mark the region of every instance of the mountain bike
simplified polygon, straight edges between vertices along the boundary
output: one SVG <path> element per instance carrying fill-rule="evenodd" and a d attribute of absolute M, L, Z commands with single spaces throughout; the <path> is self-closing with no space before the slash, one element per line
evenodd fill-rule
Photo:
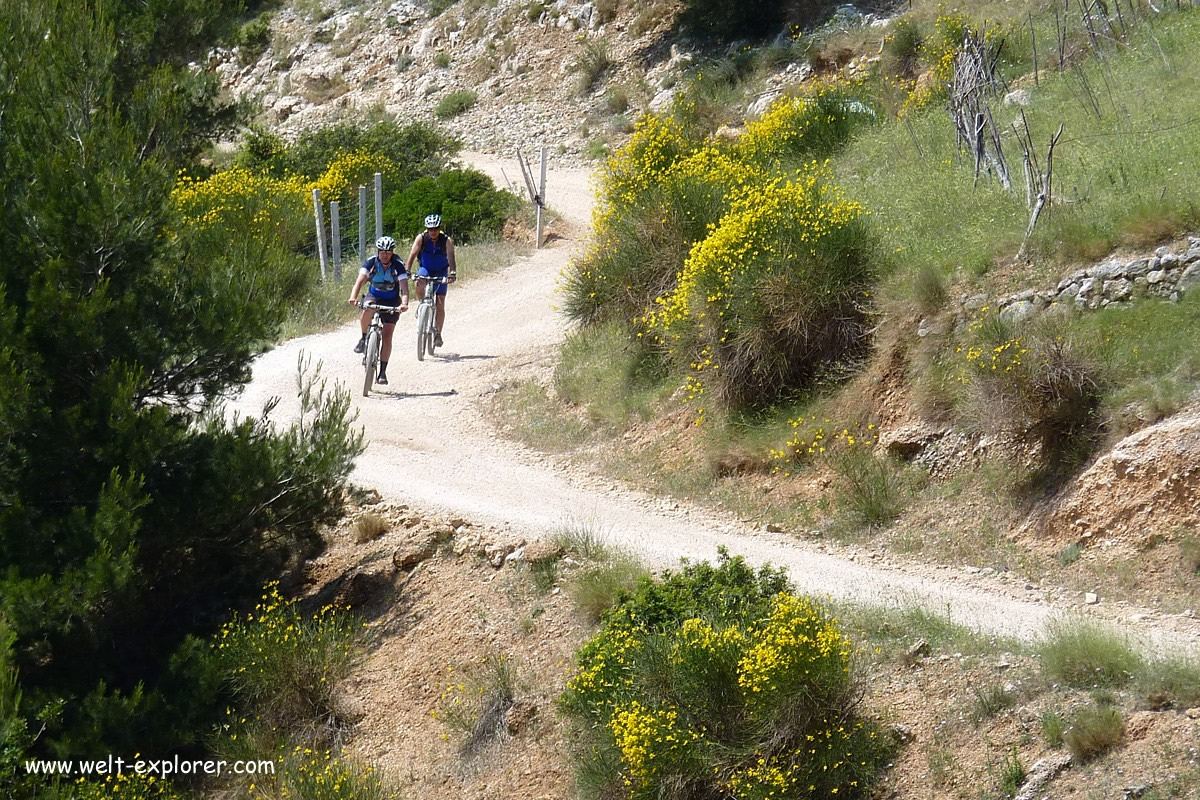
<path fill-rule="evenodd" d="M 368 397 L 371 388 L 374 384 L 377 376 L 383 337 L 383 329 L 382 312 L 398 312 L 399 308 L 375 303 L 364 300 L 359 303 L 360 308 L 375 310 L 368 329 L 364 352 L 363 363 L 365 370 L 363 390 L 363 396 Z"/>
<path fill-rule="evenodd" d="M 447 277 L 429 277 L 415 276 L 415 280 L 427 282 L 425 293 L 416 310 L 417 344 L 417 359 L 423 361 L 426 353 L 432 356 L 435 350 L 436 284 L 449 282 Z"/>

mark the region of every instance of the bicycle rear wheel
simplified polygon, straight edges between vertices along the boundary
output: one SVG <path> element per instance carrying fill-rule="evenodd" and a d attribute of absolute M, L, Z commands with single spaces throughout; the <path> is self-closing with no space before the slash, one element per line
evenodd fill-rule
<path fill-rule="evenodd" d="M 416 319 L 417 335 L 417 354 L 418 360 L 423 361 L 427 346 L 429 343 L 429 332 L 432 327 L 431 310 L 428 304 L 422 302 L 418 307 Z"/>
<path fill-rule="evenodd" d="M 381 345 L 381 336 L 377 328 L 372 328 L 368 335 L 368 340 L 365 352 L 365 373 L 363 389 L 363 396 L 368 397 L 377 375 Z"/>

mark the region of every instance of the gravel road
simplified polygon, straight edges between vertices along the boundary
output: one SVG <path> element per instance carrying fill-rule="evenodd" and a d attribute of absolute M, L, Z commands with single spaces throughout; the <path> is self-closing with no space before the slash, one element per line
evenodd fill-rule
<path fill-rule="evenodd" d="M 674 564 L 678 558 L 712 559 L 721 545 L 755 563 L 770 562 L 785 566 L 800 590 L 829 598 L 885 605 L 920 605 L 982 631 L 1030 640 L 1056 615 L 1076 612 L 1104 616 L 1151 643 L 1172 647 L 1200 644 L 1200 622 L 1181 616 L 1168 616 L 1117 603 L 1084 608 L 1081 597 L 1035 589 L 1010 576 L 986 576 L 961 570 L 909 563 L 865 552 L 831 555 L 818 544 L 760 531 L 722 513 L 662 500 L 558 462 L 498 436 L 479 411 L 480 403 L 506 375 L 546 360 L 568 328 L 554 308 L 557 276 L 583 243 L 580 237 L 557 241 L 504 269 L 450 289 L 444 347 L 432 360 L 416 361 L 412 313 L 405 314 L 398 325 L 387 387 L 361 398 L 362 367 L 351 349 L 358 335 L 355 327 L 292 340 L 259 358 L 252 381 L 235 405 L 242 414 L 258 413 L 271 396 L 284 398 L 272 416 L 280 423 L 295 417 L 296 360 L 302 355 L 322 364 L 325 377 L 342 382 L 351 393 L 369 443 L 353 474 L 353 481 L 377 489 L 385 498 L 428 510 L 451 513 L 527 535 L 551 534 L 567 522 L 589 520 L 614 543 L 628 547 L 658 567 Z M 551 165 L 546 202 L 584 232 L 590 220 L 592 191 L 586 171 Z M 469 153 L 464 160 L 503 183 L 519 177 L 515 164 Z"/>

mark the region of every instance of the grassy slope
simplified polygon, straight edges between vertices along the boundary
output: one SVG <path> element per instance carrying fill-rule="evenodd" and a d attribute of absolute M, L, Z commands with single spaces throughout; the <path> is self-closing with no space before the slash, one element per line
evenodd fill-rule
<path fill-rule="evenodd" d="M 1029 220 L 1020 165 L 1020 147 L 1008 126 L 1021 115 L 1018 106 L 999 106 L 996 123 L 1004 129 L 1005 153 L 1019 191 L 1007 192 L 996 182 L 983 177 L 975 186 L 971 161 L 957 150 L 954 134 L 941 108 L 929 108 L 911 118 L 912 131 L 897 123 L 884 124 L 861 137 L 834 164 L 841 184 L 877 214 L 880 231 L 901 265 L 892 282 L 902 296 L 923 266 L 934 267 L 965 287 L 1006 288 L 1057 275 L 1075 261 L 1098 259 L 1121 244 L 1144 246 L 1200 223 L 1200 94 L 1200 69 L 1191 47 L 1200 31 L 1200 13 L 1189 10 L 1167 16 L 1147 17 L 1135 28 L 1129 46 L 1066 73 L 1041 70 L 1039 87 L 1027 73 L 1016 80 L 1031 91 L 1032 103 L 1025 111 L 1040 159 L 1060 122 L 1065 131 L 1055 151 L 1054 182 L 1059 203 L 1040 221 L 1032 242 L 1033 265 L 991 276 L 993 263 L 1007 261 L 1016 252 Z M 1100 117 L 1093 112 L 1080 73 L 1099 107 Z M 1029 66 L 1017 63 L 1008 71 L 1023 73 Z"/>
<path fill-rule="evenodd" d="M 1008 194 L 985 176 L 975 185 L 970 164 L 955 153 L 952 127 L 940 107 L 923 110 L 906 123 L 888 120 L 864 132 L 833 160 L 833 168 L 846 192 L 867 204 L 895 263 L 882 288 L 880 351 L 909 351 L 900 378 L 907 393 L 932 397 L 933 404 L 972 427 L 958 376 L 964 368 L 956 334 L 934 343 L 915 339 L 918 276 L 935 270 L 950 294 L 1051 286 L 1082 259 L 1101 257 L 1119 244 L 1147 246 L 1199 224 L 1200 98 L 1200 64 L 1187 51 L 1200 29 L 1200 9 L 1145 17 L 1131 28 L 1129 43 L 1096 59 L 1072 39 L 1087 85 L 1102 93 L 1098 117 L 1080 100 L 1084 85 L 1074 73 L 1046 70 L 1053 60 L 1041 52 L 1040 85 L 1033 86 L 1028 33 L 1010 35 L 1008 78 L 1031 89 L 1032 104 L 1025 110 L 1036 141 L 1045 141 L 1061 121 L 1066 129 L 1056 153 L 1057 203 L 1035 232 L 1030 264 L 1013 260 L 1029 218 L 1023 188 Z M 671 492 L 722 503 L 744 517 L 811 526 L 838 509 L 839 499 L 821 470 L 804 470 L 790 478 L 770 473 L 768 451 L 781 445 L 794 430 L 789 420 L 804 416 L 850 424 L 876 414 L 870 398 L 889 367 L 879 358 L 854 380 L 753 418 L 715 418 L 698 430 L 687 425 L 692 413 L 676 391 L 683 378 L 666 373 L 617 326 L 594 326 L 575 333 L 565 346 L 551 396 L 535 385 L 511 387 L 497 401 L 519 405 L 534 446 L 560 451 L 580 448 L 612 473 Z M 1193 345 L 1200 334 L 1200 296 L 1176 304 L 1146 299 L 1131 309 L 1072 315 L 1060 329 L 1102 378 L 1102 417 L 1110 439 L 1173 412 L 1200 386 L 1200 359 Z M 997 514 L 979 532 L 996 558 L 1039 575 L 1053 572 L 1054 564 L 1034 564 L 999 535 L 1027 508 L 1029 484 L 1007 466 L 999 486 L 992 471 L 957 476 L 954 491 L 916 475 L 893 475 L 929 523 L 929 547 L 914 530 L 903 529 L 896 547 L 927 558 L 961 561 L 963 548 L 941 546 L 938 530 L 956 527 L 956 502 L 988 500 Z M 978 17 L 1021 19 L 1034 4 L 979 5 Z M 936 12 L 930 3 L 917 3 L 914 14 L 929 31 Z M 1034 24 L 1043 42 L 1053 21 L 1043 11 Z M 1014 137 L 1007 137 L 1008 161 L 1020 164 Z M 1000 106 L 1002 115 L 1017 117 L 1016 107 Z M 866 534 L 879 539 L 877 526 Z"/>

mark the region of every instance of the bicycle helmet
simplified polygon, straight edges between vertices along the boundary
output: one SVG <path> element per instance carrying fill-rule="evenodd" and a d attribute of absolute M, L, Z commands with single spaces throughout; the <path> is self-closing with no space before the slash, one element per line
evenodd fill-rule
<path fill-rule="evenodd" d="M 438 214 L 431 214 L 425 217 L 424 224 L 427 229 L 434 228 L 439 228 L 441 225 L 441 216 Z"/>
<path fill-rule="evenodd" d="M 395 240 L 391 237 L 386 235 L 379 237 L 376 241 L 375 246 L 378 251 L 394 251 L 396 246 Z"/>

